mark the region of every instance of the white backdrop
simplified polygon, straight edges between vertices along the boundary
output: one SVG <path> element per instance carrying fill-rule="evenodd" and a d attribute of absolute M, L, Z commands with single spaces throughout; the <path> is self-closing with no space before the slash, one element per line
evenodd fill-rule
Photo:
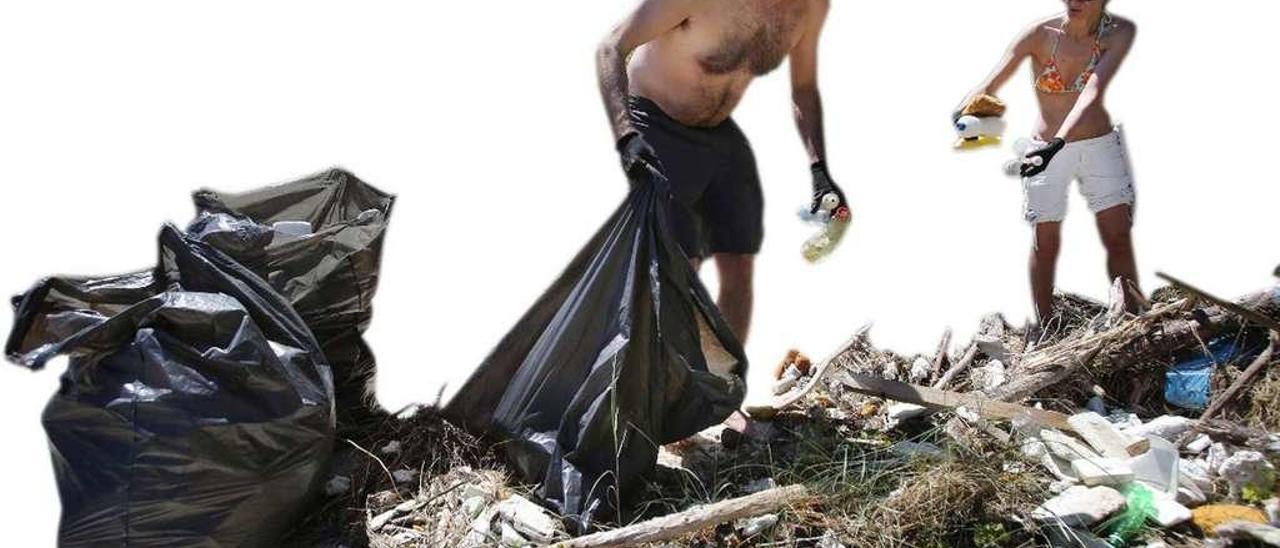
<path fill-rule="evenodd" d="M 593 53 L 597 42 L 632 3 L 612 0 L 553 7 L 537 2 L 4 2 L 0 12 L 0 159 L 4 176 L 0 214 L 6 264 L 0 273 L 0 292 L 18 293 L 42 275 L 112 273 L 153 265 L 156 232 L 163 221 L 185 222 L 193 212 L 187 195 L 199 186 L 242 190 L 338 165 L 399 196 L 385 252 L 384 276 L 369 337 L 380 362 L 379 394 L 388 408 L 433 399 L 442 383 L 460 383 L 620 201 L 625 191 L 596 89 Z M 823 38 L 821 66 L 830 166 L 854 203 L 855 226 L 837 256 L 815 267 L 800 260 L 799 245 L 812 230 L 794 217 L 809 192 L 806 158 L 792 125 L 785 69 L 754 84 L 736 116 L 755 146 L 767 198 L 765 246 L 759 259 L 757 309 L 750 345 L 754 397 L 763 397 L 768 369 L 791 346 L 821 357 L 863 323 L 875 320 L 875 341 L 905 352 L 930 352 L 947 325 L 964 341 L 984 313 L 1000 310 L 1017 322 L 1031 313 L 1024 269 L 1030 234 L 1021 220 L 1018 184 L 999 173 L 1009 149 L 960 154 L 951 150 L 950 109 L 986 73 L 1019 28 L 1062 7 L 1056 1 L 854 2 L 836 0 Z M 1140 201 L 1136 239 L 1143 281 L 1150 290 L 1156 268 L 1180 274 L 1226 296 L 1266 284 L 1280 256 L 1265 235 L 1277 235 L 1275 176 L 1251 169 L 1249 160 L 1268 159 L 1278 113 L 1269 71 L 1275 48 L 1266 47 L 1280 4 L 1226 0 L 1205 11 L 1185 2 L 1118 0 L 1113 10 L 1139 22 L 1138 43 L 1109 97 L 1109 106 L 1128 131 Z M 63 368 L 36 373 L 0 366 L 5 449 L 0 455 L 0 514 L 24 526 L 5 530 L 36 545 L 52 545 L 59 506 L 39 415 Z M 1101 298 L 1107 289 L 1102 251 L 1081 199 L 1073 195 L 1060 270 L 1061 287 Z M 1034 107 L 1027 73 L 1022 73 L 1004 90 L 1013 134 L 1030 129 Z"/>

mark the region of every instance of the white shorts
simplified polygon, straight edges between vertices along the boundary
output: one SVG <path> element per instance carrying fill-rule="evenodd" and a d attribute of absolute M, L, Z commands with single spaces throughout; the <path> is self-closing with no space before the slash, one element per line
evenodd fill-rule
<path fill-rule="evenodd" d="M 1122 129 L 1118 125 L 1111 133 L 1095 138 L 1068 143 L 1053 158 L 1046 169 L 1035 176 L 1023 178 L 1025 219 L 1032 224 L 1063 221 L 1066 214 L 1070 182 L 1080 180 L 1080 191 L 1086 200 L 1091 212 L 1096 213 L 1110 208 L 1135 202 L 1133 179 Z M 1029 151 L 1041 148 L 1048 143 L 1033 139 Z"/>

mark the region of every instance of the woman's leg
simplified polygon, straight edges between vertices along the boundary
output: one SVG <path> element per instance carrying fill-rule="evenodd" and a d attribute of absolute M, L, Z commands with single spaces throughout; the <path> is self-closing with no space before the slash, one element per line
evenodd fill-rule
<path fill-rule="evenodd" d="M 1057 260 L 1060 248 L 1061 222 L 1044 222 L 1033 225 L 1033 246 L 1030 258 L 1030 274 L 1032 293 L 1039 324 L 1043 325 L 1054 316 L 1053 298 Z"/>
<path fill-rule="evenodd" d="M 1100 211 L 1096 215 L 1096 221 L 1099 234 L 1107 254 L 1107 267 L 1110 280 L 1121 278 L 1126 287 L 1141 294 L 1132 239 L 1132 205 L 1123 204 Z M 1137 299 L 1126 299 L 1126 307 L 1129 312 L 1138 313 Z"/>

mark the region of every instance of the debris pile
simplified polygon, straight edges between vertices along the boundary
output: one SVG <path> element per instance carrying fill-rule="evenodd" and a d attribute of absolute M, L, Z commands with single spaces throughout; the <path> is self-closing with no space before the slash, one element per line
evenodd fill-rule
<path fill-rule="evenodd" d="M 1275 542 L 1280 515 L 1275 468 L 1280 462 L 1280 422 L 1276 422 L 1280 374 L 1272 370 L 1273 320 L 1280 317 L 1280 292 L 1273 288 L 1227 304 L 1179 282 L 1141 301 L 1143 314 L 1127 314 L 1119 287 L 1106 305 L 1071 295 L 1058 296 L 1059 320 L 1044 331 L 1015 328 L 998 316 L 984 318 L 972 342 L 953 348 L 948 332 L 934 355 L 905 356 L 874 347 L 865 328 L 827 360 L 812 361 L 799 352 L 789 352 L 776 369 L 775 401 L 682 441 L 659 448 L 658 467 L 618 503 L 622 511 L 614 524 L 599 524 L 596 534 L 571 538 L 560 520 L 536 504 L 536 487 L 514 483 L 501 456 L 427 411 L 410 420 L 387 419 L 395 433 L 368 432 L 363 446 L 399 449 L 376 462 L 369 453 L 351 452 L 367 472 L 339 498 L 347 516 L 373 546 L 610 546 L 646 543 L 657 546 L 1089 546 L 1196 546 Z M 404 441 L 425 422 L 453 433 L 425 444 Z M 1203 393 L 1190 399 L 1185 377 L 1197 360 L 1205 362 Z M 421 472 L 410 487 L 391 476 L 402 468 Z M 440 453 L 452 443 L 468 448 L 449 458 Z M 1200 409 L 1184 407 L 1187 401 L 1203 401 Z"/>

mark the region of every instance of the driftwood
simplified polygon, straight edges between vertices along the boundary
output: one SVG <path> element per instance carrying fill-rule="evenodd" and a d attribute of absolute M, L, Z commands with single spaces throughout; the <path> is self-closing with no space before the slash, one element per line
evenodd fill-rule
<path fill-rule="evenodd" d="M 768 419 L 776 416 L 777 412 L 801 401 L 811 393 L 823 380 L 838 360 L 848 352 L 859 345 L 868 344 L 868 339 L 871 326 L 867 325 L 861 328 L 834 353 L 818 364 L 802 389 L 789 392 L 775 399 L 768 405 L 747 407 L 746 412 L 750 417 L 758 419 Z"/>
<path fill-rule="evenodd" d="M 559 548 L 593 548 L 627 546 L 670 540 L 723 523 L 773 512 L 806 498 L 809 494 L 803 485 L 793 485 L 768 490 L 738 498 L 695 507 L 678 513 L 656 518 L 617 529 L 579 537 L 552 545 Z"/>
<path fill-rule="evenodd" d="M 1067 431 L 1075 431 L 1065 414 L 991 399 L 976 392 L 952 392 L 929 387 L 914 385 L 846 371 L 835 373 L 835 378 L 851 390 L 860 393 L 928 407 L 952 409 L 962 407 L 985 418 L 1010 420 L 1022 418 L 1037 424 Z"/>
<path fill-rule="evenodd" d="M 943 366 L 948 362 L 948 352 L 953 334 L 951 329 L 947 328 L 944 332 L 933 358 L 931 365 L 929 378 L 935 381 L 943 372 Z"/>
<path fill-rule="evenodd" d="M 1124 368 L 1171 354 L 1180 349 L 1196 346 L 1232 328 L 1240 327 L 1239 317 L 1220 306 L 1210 306 L 1196 310 L 1187 318 L 1195 303 L 1189 299 L 1160 306 L 1143 315 L 1124 320 L 1112 329 L 1075 338 L 1029 353 L 1011 375 L 1010 381 L 992 391 L 991 398 L 1010 402 L 1023 400 L 1045 388 L 1072 376 L 1087 366 L 1106 368 Z M 1243 297 L 1237 304 L 1271 318 L 1280 317 L 1280 286 Z"/>
<path fill-rule="evenodd" d="M 1213 400 L 1201 416 L 1202 421 L 1211 419 L 1236 397 L 1247 384 L 1271 363 L 1278 343 L 1280 343 L 1280 333 L 1273 330 L 1270 334 L 1270 341 L 1268 346 L 1244 371 L 1240 376 L 1236 378 L 1226 391 Z"/>
<path fill-rule="evenodd" d="M 957 376 L 971 366 L 978 354 L 978 347 L 976 343 L 971 343 L 969 347 L 960 360 L 959 360 L 949 368 L 943 376 L 933 384 L 933 388 L 941 389 L 945 388 Z"/>

